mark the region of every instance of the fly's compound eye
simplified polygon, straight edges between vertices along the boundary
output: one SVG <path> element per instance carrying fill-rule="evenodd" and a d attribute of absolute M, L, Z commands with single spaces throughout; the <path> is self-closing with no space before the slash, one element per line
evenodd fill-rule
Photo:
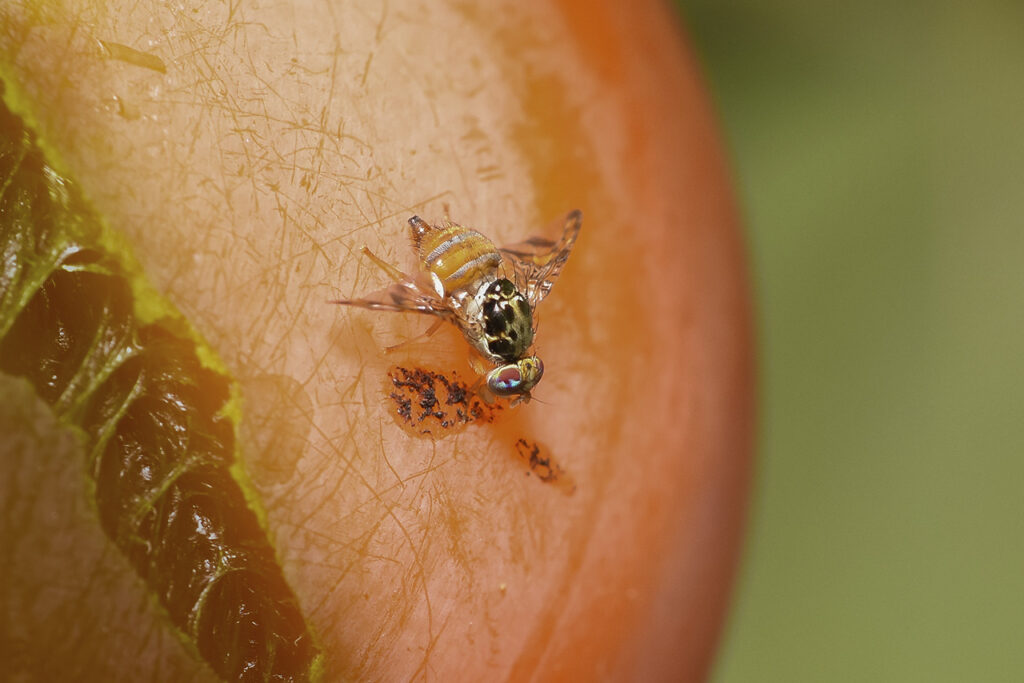
<path fill-rule="evenodd" d="M 489 372 L 486 378 L 486 383 L 489 390 L 497 396 L 514 396 L 528 393 L 540 380 L 544 372 L 543 363 L 538 357 L 532 356 L 507 365 L 500 366 Z"/>

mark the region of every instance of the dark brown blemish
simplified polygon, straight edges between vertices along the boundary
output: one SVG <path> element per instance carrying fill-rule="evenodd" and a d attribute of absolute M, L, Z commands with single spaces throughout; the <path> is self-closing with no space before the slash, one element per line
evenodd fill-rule
<path fill-rule="evenodd" d="M 535 475 L 542 483 L 554 485 L 568 495 L 573 494 L 576 490 L 576 485 L 574 479 L 555 460 L 553 456 L 545 454 L 546 449 L 542 449 L 539 443 L 520 438 L 515 445 L 516 452 L 519 458 L 528 464 L 529 469 L 524 473 L 528 476 Z"/>
<path fill-rule="evenodd" d="M 396 420 L 400 426 L 414 434 L 441 437 L 459 430 L 470 424 L 492 422 L 496 413 L 503 409 L 501 404 L 486 404 L 455 372 L 443 373 L 416 368 L 394 367 L 387 372 L 390 385 L 389 397 L 392 401 Z"/>

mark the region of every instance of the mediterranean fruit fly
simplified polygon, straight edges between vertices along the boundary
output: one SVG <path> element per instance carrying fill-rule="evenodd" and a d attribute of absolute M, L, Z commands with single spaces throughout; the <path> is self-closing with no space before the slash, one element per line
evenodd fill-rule
<path fill-rule="evenodd" d="M 363 247 L 363 253 L 397 281 L 392 285 L 362 298 L 334 300 L 329 302 L 375 310 L 424 313 L 438 318 L 427 334 L 431 333 L 444 321 L 453 322 L 482 359 L 494 367 L 484 374 L 486 366 L 478 365 L 485 396 L 516 397 L 515 403 L 526 400 L 543 375 L 543 362 L 531 351 L 536 331 L 536 308 L 549 293 L 569 256 L 581 228 L 582 214 L 577 210 L 566 215 L 559 239 L 536 236 L 500 248 L 481 233 L 445 219 L 440 225 L 429 225 L 416 215 L 409 219 L 412 247 L 416 254 L 419 271 L 415 276 L 407 275 Z"/>

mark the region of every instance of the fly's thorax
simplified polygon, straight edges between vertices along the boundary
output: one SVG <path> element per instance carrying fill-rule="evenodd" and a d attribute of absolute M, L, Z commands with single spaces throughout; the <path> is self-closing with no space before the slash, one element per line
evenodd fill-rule
<path fill-rule="evenodd" d="M 531 356 L 493 369 L 486 376 L 486 385 L 488 390 L 495 395 L 505 397 L 527 395 L 543 376 L 544 368 L 543 364 L 539 357 Z"/>
<path fill-rule="evenodd" d="M 448 295 L 461 290 L 470 290 L 479 282 L 493 280 L 501 263 L 501 257 L 493 243 L 481 233 L 456 224 L 448 224 L 428 230 L 417 230 L 413 225 L 413 240 L 419 257 L 435 288 L 440 288 L 439 294 Z"/>
<path fill-rule="evenodd" d="M 478 297 L 480 302 L 480 319 L 482 323 L 482 342 L 487 354 L 495 361 L 509 363 L 524 357 L 532 344 L 534 333 L 532 311 L 526 298 L 509 279 L 501 278 L 482 288 L 482 296 Z"/>

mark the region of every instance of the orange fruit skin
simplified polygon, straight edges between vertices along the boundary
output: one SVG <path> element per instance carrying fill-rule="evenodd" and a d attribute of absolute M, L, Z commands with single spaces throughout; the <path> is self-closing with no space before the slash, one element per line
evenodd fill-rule
<path fill-rule="evenodd" d="M 36 109 L 36 124 L 113 228 L 124 235 L 153 285 L 191 320 L 239 382 L 243 396 L 242 453 L 280 559 L 323 649 L 325 677 L 383 680 L 701 680 L 713 660 L 739 554 L 751 464 L 754 422 L 751 312 L 743 242 L 718 131 L 696 64 L 669 9 L 657 2 L 527 0 L 480 6 L 439 1 L 368 7 L 346 2 L 238 9 L 237 15 L 68 2 L 62 14 L 0 51 Z M 362 244 L 408 270 L 412 265 L 404 220 L 414 213 L 436 222 L 450 203 L 453 218 L 501 243 L 518 241 L 578 207 L 585 214 L 581 236 L 559 281 L 540 309 L 537 349 L 546 367 L 533 402 L 441 439 L 413 437 L 393 415 L 386 371 L 396 365 L 470 374 L 465 343 L 451 327 L 387 356 L 382 348 L 416 335 L 428 325 L 420 318 L 331 307 L 324 301 L 386 286 L 386 277 L 359 260 Z M 167 72 L 94 56 L 94 37 L 111 37 L 161 55 Z M 520 439 L 553 458 L 573 486 L 547 485 L 521 460 Z M 90 636 L 115 664 L 124 654 L 98 632 Z M 4 20 L 23 28 L 39 18 L 15 12 Z M 211 41 L 208 26 L 226 29 Z"/>

